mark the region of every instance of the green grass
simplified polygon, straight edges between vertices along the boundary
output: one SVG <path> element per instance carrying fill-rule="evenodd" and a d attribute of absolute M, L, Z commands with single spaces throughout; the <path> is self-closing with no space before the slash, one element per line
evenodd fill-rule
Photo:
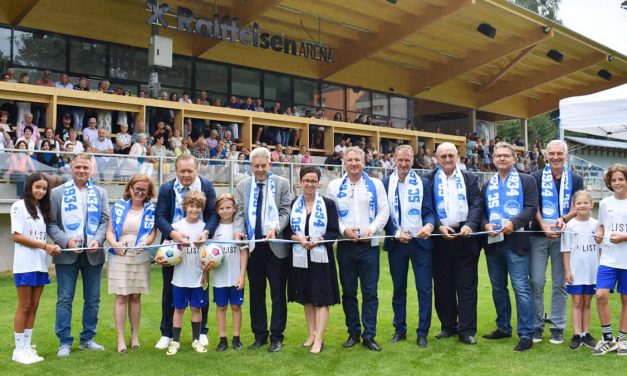
<path fill-rule="evenodd" d="M 0 276 L 0 375 L 84 375 L 149 375 L 278 374 L 283 375 L 314 374 L 318 375 L 359 373 L 364 374 L 399 375 L 425 373 L 436 374 L 532 374 L 536 375 L 569 374 L 606 374 L 619 369 L 624 361 L 614 354 L 601 357 L 592 357 L 588 349 L 569 350 L 567 346 L 571 335 L 570 324 L 565 334 L 565 343 L 559 346 L 548 343 L 547 338 L 525 353 L 515 353 L 516 338 L 493 342 L 481 339 L 482 335 L 494 329 L 495 314 L 483 255 L 480 262 L 477 346 L 462 345 L 454 338 L 438 341 L 432 337 L 439 331 L 439 322 L 434 311 L 428 349 L 421 349 L 416 346 L 414 334 L 417 323 L 417 306 L 413 279 L 410 280 L 408 311 L 409 339 L 394 345 L 386 343 L 393 333 L 391 299 L 391 285 L 386 254 L 381 252 L 381 275 L 379 285 L 378 340 L 383 349 L 381 353 L 370 352 L 360 346 L 345 350 L 341 345 L 347 336 L 341 306 L 333 306 L 325 339 L 325 350 L 321 355 L 313 356 L 299 346 L 306 337 L 306 327 L 302 307 L 291 303 L 288 308 L 288 321 L 283 351 L 275 354 L 268 353 L 265 348 L 255 351 L 245 350 L 238 352 L 231 350 L 219 354 L 214 351 L 217 342 L 214 305 L 210 309 L 210 344 L 208 354 L 196 354 L 190 347 L 191 328 L 186 324 L 183 329 L 181 351 L 174 357 L 169 357 L 153 347 L 159 337 L 161 274 L 158 268 L 152 270 L 152 294 L 143 297 L 140 339 L 143 347 L 139 350 L 130 350 L 128 355 L 116 354 L 116 338 L 113 320 L 113 296 L 107 295 L 106 277 L 103 281 L 97 340 L 107 348 L 106 352 L 87 352 L 78 350 L 76 344 L 70 358 L 58 359 L 55 355 L 58 344 L 54 331 L 56 283 L 45 288 L 33 336 L 39 352 L 46 360 L 38 364 L 23 367 L 10 361 L 13 345 L 13 317 L 16 304 L 16 293 L 11 276 Z M 73 334 L 77 340 L 80 331 L 81 291 L 79 280 L 73 318 Z M 247 347 L 254 340 L 250 331 L 248 305 L 245 301 L 242 340 Z M 600 332 L 594 306 L 592 332 L 597 337 Z M 614 295 L 611 300 L 615 318 L 619 310 L 619 299 Z M 618 322 L 614 319 L 615 331 Z M 549 282 L 546 296 L 548 301 Z"/>

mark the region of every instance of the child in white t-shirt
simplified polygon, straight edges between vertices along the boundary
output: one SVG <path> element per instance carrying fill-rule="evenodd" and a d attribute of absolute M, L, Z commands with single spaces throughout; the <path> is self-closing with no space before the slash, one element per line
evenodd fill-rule
<path fill-rule="evenodd" d="M 173 338 L 165 355 L 175 355 L 180 347 L 180 336 L 183 319 L 186 308 L 190 306 L 193 338 L 192 347 L 196 352 L 203 353 L 207 351 L 199 340 L 201 328 L 202 313 L 200 309 L 208 304 L 207 298 L 202 286 L 207 277 L 201 266 L 199 248 L 191 241 L 198 238 L 206 224 L 200 219 L 206 203 L 206 198 L 203 192 L 192 191 L 184 198 L 182 204 L 186 217 L 172 225 L 175 230 L 183 234 L 190 243 L 182 249 L 182 262 L 174 267 L 172 283 L 173 293 L 173 305 L 175 309 L 173 317 Z"/>
<path fill-rule="evenodd" d="M 11 206 L 10 213 L 12 238 L 15 244 L 13 270 L 18 298 L 18 305 L 14 321 L 14 329 L 15 347 L 12 357 L 13 361 L 23 364 L 32 364 L 43 360 L 31 345 L 32 332 L 39 301 L 45 285 L 50 283 L 48 272 L 48 255 L 60 255 L 61 248 L 57 245 L 51 245 L 47 243 L 46 224 L 50 219 L 49 183 L 45 176 L 38 172 L 34 172 L 27 178 L 22 200 L 17 201 Z"/>
<path fill-rule="evenodd" d="M 596 342 L 589 332 L 589 328 L 591 308 L 591 300 L 595 293 L 596 279 L 600 249 L 594 239 L 598 223 L 596 219 L 590 217 L 593 206 L 593 199 L 588 191 L 578 191 L 573 196 L 573 205 L 577 213 L 576 217 L 569 221 L 562 236 L 561 247 L 563 258 L 566 286 L 566 292 L 572 295 L 572 306 L 573 336 L 569 348 L 575 350 L 583 345 L 592 348 L 596 347 Z"/>
<path fill-rule="evenodd" d="M 596 281 L 596 293 L 597 307 L 603 335 L 602 339 L 593 350 L 592 355 L 603 355 L 616 350 L 619 355 L 627 355 L 627 317 L 621 316 L 619 332 L 616 342 L 613 336 L 611 322 L 611 312 L 609 302 L 609 294 L 611 290 L 616 289 L 621 296 L 622 308 L 622 315 L 627 314 L 627 166 L 620 164 L 611 165 L 606 173 L 604 179 L 606 186 L 615 194 L 601 200 L 599 207 L 598 228 L 595 237 L 595 241 L 600 244 L 602 249 Z"/>
<path fill-rule="evenodd" d="M 222 244 L 225 255 L 221 266 L 212 271 L 212 279 L 214 298 L 217 307 L 216 314 L 219 335 L 220 339 L 216 351 L 221 352 L 228 348 L 226 324 L 226 315 L 227 307 L 230 303 L 233 319 L 233 336 L 232 343 L 233 349 L 238 350 L 243 348 L 240 338 L 240 332 L 242 320 L 242 312 L 241 307 L 243 303 L 246 271 L 248 258 L 248 251 L 234 244 Z M 214 240 L 225 241 L 234 240 L 233 220 L 235 213 L 235 200 L 232 194 L 223 194 L 216 200 L 216 209 L 220 218 L 220 222 L 214 234 Z"/>

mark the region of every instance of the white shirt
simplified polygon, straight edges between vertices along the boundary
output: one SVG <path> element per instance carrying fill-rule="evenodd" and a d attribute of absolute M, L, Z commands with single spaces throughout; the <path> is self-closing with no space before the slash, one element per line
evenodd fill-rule
<path fill-rule="evenodd" d="M 445 202 L 450 203 L 447 207 L 447 221 L 447 226 L 455 228 L 459 227 L 460 223 L 458 220 L 459 218 L 459 205 L 456 204 L 459 202 L 459 193 L 465 194 L 465 192 L 459 192 L 456 182 L 454 174 L 452 174 L 446 178 L 442 183 L 447 185 L 448 193 L 447 197 L 444 197 Z M 463 218 L 462 221 L 466 221 L 466 218 Z M 463 175 L 461 178 L 463 179 Z"/>
<path fill-rule="evenodd" d="M 383 229 L 387 222 L 389 217 L 389 210 L 387 196 L 383 184 L 379 179 L 371 178 L 376 189 L 377 199 L 377 214 L 372 223 L 369 223 L 369 216 L 370 194 L 362 177 L 353 187 L 348 178 L 347 181 L 347 189 L 349 197 L 349 214 L 345 220 L 339 222 L 340 233 L 343 235 L 347 227 L 358 227 L 361 235 L 365 234 L 369 228 L 374 234 Z M 328 185 L 327 190 L 327 196 L 333 200 L 338 204 L 337 195 L 343 178 L 339 178 L 331 181 Z"/>
<path fill-rule="evenodd" d="M 240 248 L 233 244 L 223 244 L 219 245 L 224 249 L 225 256 L 223 260 L 222 265 L 212 271 L 212 287 L 230 287 L 235 286 L 238 281 L 240 274 Z M 213 239 L 223 241 L 234 240 L 234 230 L 233 223 L 227 224 L 220 223 L 215 232 Z"/>
<path fill-rule="evenodd" d="M 601 246 L 602 250 L 599 264 L 602 265 L 620 269 L 627 269 L 627 242 L 622 242 L 618 244 L 614 244 L 609 241 L 609 237 L 614 233 L 627 233 L 627 199 L 618 200 L 613 196 L 609 196 L 600 201 L 598 215 L 598 224 L 604 226 L 604 238 Z"/>
<path fill-rule="evenodd" d="M 113 149 L 113 145 L 111 139 L 105 137 L 102 141 L 98 138 L 96 138 L 93 142 L 92 140 L 92 145 L 94 152 L 111 150 Z"/>
<path fill-rule="evenodd" d="M 561 240 L 561 252 L 570 252 L 570 268 L 573 275 L 573 281 L 572 285 L 595 285 L 599 260 L 600 246 L 594 241 L 594 237 L 598 224 L 597 220 L 591 218 L 586 221 L 581 221 L 574 219 L 568 222 Z"/>
<path fill-rule="evenodd" d="M 182 259 L 181 263 L 175 266 L 173 274 L 172 284 L 178 287 L 196 288 L 201 286 L 203 270 L 202 271 L 199 248 L 192 244 L 190 247 L 183 248 L 182 253 Z M 173 229 L 183 234 L 188 235 L 188 239 L 192 242 L 199 237 L 205 226 L 204 221 L 199 221 L 193 224 L 188 222 L 184 219 L 172 224 Z"/>
<path fill-rule="evenodd" d="M 46 228 L 41 211 L 37 206 L 38 219 L 33 219 L 26 209 L 24 200 L 20 200 L 12 204 L 10 211 L 11 225 L 11 234 L 18 233 L 38 241 L 47 242 Z M 48 260 L 46 252 L 42 249 L 28 247 L 15 242 L 14 252 L 13 273 L 40 272 L 48 272 Z"/>
<path fill-rule="evenodd" d="M 85 128 L 83 131 L 83 140 L 89 141 L 92 145 L 93 147 L 93 143 L 95 139 L 96 141 L 98 137 L 98 129 L 94 128 Z"/>
<path fill-rule="evenodd" d="M 346 149 L 346 146 L 343 146 L 339 144 L 335 146 L 334 151 L 337 152 L 341 152 L 345 153 Z"/>
<path fill-rule="evenodd" d="M 69 82 L 66 84 L 64 84 L 59 81 L 60 82 L 56 82 L 55 85 L 56 88 L 67 89 L 71 90 L 75 87 L 74 86 L 73 84 Z"/>
<path fill-rule="evenodd" d="M 84 151 L 84 148 L 82 142 L 77 140 L 74 145 L 73 153 L 80 153 Z M 67 147 L 67 145 L 71 144 L 72 142 L 68 140 L 64 144 L 64 149 L 68 148 Z"/>

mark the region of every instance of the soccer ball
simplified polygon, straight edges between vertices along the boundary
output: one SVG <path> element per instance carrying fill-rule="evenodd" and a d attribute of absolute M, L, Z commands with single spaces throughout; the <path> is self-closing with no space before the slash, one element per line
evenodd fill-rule
<path fill-rule="evenodd" d="M 202 246 L 200 251 L 201 263 L 204 265 L 212 265 L 212 268 L 217 268 L 222 264 L 224 257 L 224 252 L 223 248 L 218 245 L 214 243 L 209 243 Z"/>
<path fill-rule="evenodd" d="M 182 256 L 180 248 L 175 244 L 165 244 L 159 248 L 156 253 L 155 259 L 160 258 L 165 258 L 169 266 L 174 266 L 178 264 L 182 261 Z"/>

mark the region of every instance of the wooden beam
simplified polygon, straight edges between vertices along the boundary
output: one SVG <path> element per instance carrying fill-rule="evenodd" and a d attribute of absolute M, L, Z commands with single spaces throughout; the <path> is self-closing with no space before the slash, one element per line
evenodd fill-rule
<path fill-rule="evenodd" d="M 480 91 L 484 91 L 492 86 L 506 74 L 516 65 L 532 52 L 535 46 L 534 45 L 520 52 L 518 56 L 515 58 L 508 64 L 496 75 L 487 83 L 479 88 Z"/>
<path fill-rule="evenodd" d="M 607 61 L 607 55 L 602 53 L 595 53 L 578 60 L 571 59 L 561 64 L 557 64 L 541 73 L 534 74 L 526 79 L 518 78 L 513 82 L 504 82 L 499 85 L 495 85 L 492 89 L 480 94 L 477 102 L 479 108 L 498 101 L 505 99 L 523 92 L 545 84 L 597 64 Z"/>
<path fill-rule="evenodd" d="M 37 6 L 40 0 L 21 0 L 19 1 L 11 1 L 9 20 L 12 25 L 18 25 L 26 18 L 33 8 Z"/>
<path fill-rule="evenodd" d="M 415 91 L 411 96 L 415 96 L 423 92 L 448 81 L 467 72 L 471 71 L 477 68 L 508 56 L 515 53 L 536 45 L 552 37 L 554 32 L 544 33 L 541 27 L 536 27 L 533 31 L 529 32 L 527 36 L 523 37 L 516 37 L 508 39 L 499 44 L 495 44 L 489 51 L 476 51 L 470 56 L 465 58 L 461 58 L 459 62 L 450 64 L 446 68 L 436 64 L 432 69 L 420 73 L 422 77 Z"/>
<path fill-rule="evenodd" d="M 445 7 L 430 7 L 428 12 L 418 18 L 413 14 L 406 14 L 399 20 L 398 24 L 387 25 L 374 28 L 381 31 L 373 35 L 369 34 L 362 36 L 359 41 L 355 42 L 351 41 L 344 45 L 337 48 L 341 53 L 336 54 L 336 60 L 331 64 L 322 65 L 320 75 L 321 78 L 327 78 L 332 75 L 353 65 L 366 57 L 370 56 L 396 42 L 466 7 L 474 4 L 476 0 L 456 0 L 449 2 Z"/>
<path fill-rule="evenodd" d="M 248 24 L 255 19 L 256 16 L 264 13 L 275 6 L 281 3 L 284 0 L 243 0 L 238 4 L 237 11 L 237 16 L 239 20 L 239 26 L 240 28 Z M 210 49 L 222 42 L 221 40 L 204 38 L 199 37 L 193 48 L 193 56 L 199 57 L 208 53 Z"/>

